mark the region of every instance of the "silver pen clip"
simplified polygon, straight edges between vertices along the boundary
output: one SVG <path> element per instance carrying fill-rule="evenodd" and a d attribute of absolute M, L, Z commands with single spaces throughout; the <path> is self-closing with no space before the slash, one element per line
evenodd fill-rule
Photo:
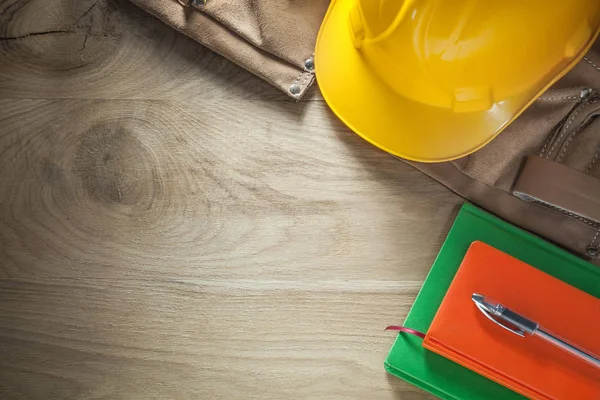
<path fill-rule="evenodd" d="M 521 329 L 516 330 L 509 327 L 498 321 L 494 316 L 500 315 L 504 308 L 501 304 L 493 304 L 485 301 L 485 296 L 478 294 L 474 293 L 472 296 L 472 300 L 480 311 L 483 313 L 486 318 L 503 328 L 521 337 L 525 337 L 525 331 Z"/>
<path fill-rule="evenodd" d="M 522 337 L 526 334 L 539 337 L 541 339 L 582 360 L 587 362 L 600 369 L 600 358 L 591 352 L 568 341 L 540 326 L 540 324 L 481 294 L 473 293 L 472 300 L 480 311 L 491 321 L 510 332 Z M 498 321 L 503 321 L 509 324 L 509 327 Z M 516 329 L 511 328 L 516 327 Z"/>

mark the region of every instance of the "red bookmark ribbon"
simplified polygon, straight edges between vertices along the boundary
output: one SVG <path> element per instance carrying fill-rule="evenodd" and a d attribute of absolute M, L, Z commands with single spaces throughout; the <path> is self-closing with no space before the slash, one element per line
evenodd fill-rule
<path fill-rule="evenodd" d="M 398 331 L 417 336 L 423 339 L 425 338 L 425 334 L 421 332 L 407 327 L 401 326 L 389 326 L 385 328 L 385 331 Z"/>

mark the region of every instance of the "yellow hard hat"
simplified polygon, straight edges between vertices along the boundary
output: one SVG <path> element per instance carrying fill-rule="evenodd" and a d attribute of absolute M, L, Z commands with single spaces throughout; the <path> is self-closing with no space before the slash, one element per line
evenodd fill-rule
<path fill-rule="evenodd" d="M 479 149 L 494 138 L 545 90 L 578 62 L 593 43 L 600 30 L 600 0 L 506 0 L 502 1 L 476 0 L 333 0 L 326 15 L 317 40 L 315 59 L 316 74 L 323 96 L 336 115 L 353 130 L 368 141 L 388 152 L 407 159 L 425 162 L 439 162 L 459 158 Z"/>

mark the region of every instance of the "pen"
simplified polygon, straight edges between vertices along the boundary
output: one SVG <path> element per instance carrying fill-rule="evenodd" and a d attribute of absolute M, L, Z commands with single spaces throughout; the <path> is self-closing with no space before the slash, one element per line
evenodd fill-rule
<path fill-rule="evenodd" d="M 575 356 L 589 363 L 600 369 L 600 359 L 589 352 L 557 336 L 541 326 L 540 324 L 521 315 L 507 308 L 501 304 L 481 294 L 473 293 L 472 300 L 480 311 L 489 319 L 503 328 L 524 338 L 526 333 L 538 337 Z M 498 319 L 508 323 L 518 329 L 512 328 L 499 322 Z"/>

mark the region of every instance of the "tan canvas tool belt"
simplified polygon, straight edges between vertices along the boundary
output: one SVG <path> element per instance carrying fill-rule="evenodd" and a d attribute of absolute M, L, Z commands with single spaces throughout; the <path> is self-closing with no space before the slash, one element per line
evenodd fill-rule
<path fill-rule="evenodd" d="M 181 32 L 234 62 L 272 84 L 294 98 L 300 98 L 314 80 L 313 52 L 319 27 L 329 4 L 327 0 L 297 1 L 249 0 L 133 0 L 131 1 Z"/>
<path fill-rule="evenodd" d="M 580 63 L 541 97 L 492 142 L 472 155 L 450 162 L 434 164 L 410 163 L 466 198 L 511 222 L 540 235 L 600 264 L 600 119 L 595 118 L 600 114 L 600 43 L 596 43 Z M 176 29 L 233 61 L 295 98 L 301 97 L 314 79 L 313 51 L 318 30 L 329 3 L 325 0 L 303 1 L 237 0 L 130 0 Z"/>

